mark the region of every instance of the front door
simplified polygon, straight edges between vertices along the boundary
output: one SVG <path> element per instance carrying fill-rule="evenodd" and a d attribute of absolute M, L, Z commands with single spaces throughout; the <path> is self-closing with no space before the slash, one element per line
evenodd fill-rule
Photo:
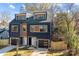
<path fill-rule="evenodd" d="M 33 38 L 29 37 L 29 46 L 33 45 L 32 44 L 32 39 Z"/>
<path fill-rule="evenodd" d="M 23 45 L 23 37 L 21 37 L 20 41 L 20 45 Z"/>

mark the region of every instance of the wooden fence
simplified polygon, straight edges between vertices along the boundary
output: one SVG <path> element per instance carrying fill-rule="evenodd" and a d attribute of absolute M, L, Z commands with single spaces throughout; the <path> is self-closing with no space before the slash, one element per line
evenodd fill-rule
<path fill-rule="evenodd" d="M 58 50 L 67 49 L 67 44 L 63 41 L 53 42 L 52 40 L 51 44 L 51 48 L 55 50 Z"/>
<path fill-rule="evenodd" d="M 9 39 L 0 39 L 0 46 L 4 46 L 9 45 Z"/>

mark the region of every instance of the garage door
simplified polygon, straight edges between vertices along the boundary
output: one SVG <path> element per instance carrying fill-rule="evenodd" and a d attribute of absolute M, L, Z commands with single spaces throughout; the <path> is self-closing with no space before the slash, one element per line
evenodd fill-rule
<path fill-rule="evenodd" d="M 39 40 L 38 43 L 38 47 L 41 48 L 48 48 L 48 40 Z"/>
<path fill-rule="evenodd" d="M 18 39 L 20 40 L 16 39 L 11 39 L 11 45 L 16 45 L 17 43 L 17 41 L 18 40 L 18 43 L 20 45 L 24 44 L 23 43 L 23 39 L 21 38 L 22 39 Z"/>

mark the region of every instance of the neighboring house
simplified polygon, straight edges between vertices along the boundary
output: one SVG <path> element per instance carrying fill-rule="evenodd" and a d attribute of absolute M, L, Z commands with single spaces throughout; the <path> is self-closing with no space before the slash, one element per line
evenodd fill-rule
<path fill-rule="evenodd" d="M 0 32 L 0 39 L 8 39 L 9 37 L 9 31 L 4 29 L 1 29 Z"/>
<path fill-rule="evenodd" d="M 26 13 L 22 13 L 18 14 L 15 15 L 15 19 L 11 21 L 9 25 L 9 30 L 10 42 L 13 46 L 15 43 L 15 46 L 18 39 L 20 45 L 28 45 L 30 48 L 30 46 L 34 46 L 40 48 L 48 48 L 50 45 L 51 39 L 52 35 L 51 37 L 52 33 L 51 35 L 52 31 L 51 32 L 52 28 L 50 27 L 54 27 L 50 25 L 52 25 L 51 21 L 48 21 L 47 18 L 47 12 L 34 12 L 33 16 L 32 16 L 28 18 L 25 17 L 27 16 Z"/>

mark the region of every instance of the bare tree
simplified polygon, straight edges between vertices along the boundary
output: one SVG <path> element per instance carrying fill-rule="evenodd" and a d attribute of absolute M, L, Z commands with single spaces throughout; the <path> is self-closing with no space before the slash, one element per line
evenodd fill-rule
<path fill-rule="evenodd" d="M 62 13 L 64 12 L 58 14 L 57 16 L 57 20 L 56 24 L 57 22 L 56 26 L 57 24 L 60 29 L 59 28 L 59 32 L 61 32 L 63 34 L 66 39 L 68 45 L 68 49 L 70 49 L 69 52 L 70 50 L 69 54 L 73 49 L 76 49 L 76 53 L 75 51 L 76 55 L 78 51 L 78 37 L 76 33 L 76 29 L 75 28 L 76 24 L 74 20 L 76 19 L 76 15 L 78 11 L 76 10 L 75 12 L 75 9 L 73 13 L 73 8 L 74 4 L 67 4 L 64 6 L 67 6 L 66 12 Z M 64 35 L 63 33 L 64 30 Z"/>
<path fill-rule="evenodd" d="M 10 13 L 6 11 L 2 11 L 4 12 L 0 12 L 0 27 L 4 28 L 8 28 L 9 24 L 10 19 L 11 21 Z"/>

